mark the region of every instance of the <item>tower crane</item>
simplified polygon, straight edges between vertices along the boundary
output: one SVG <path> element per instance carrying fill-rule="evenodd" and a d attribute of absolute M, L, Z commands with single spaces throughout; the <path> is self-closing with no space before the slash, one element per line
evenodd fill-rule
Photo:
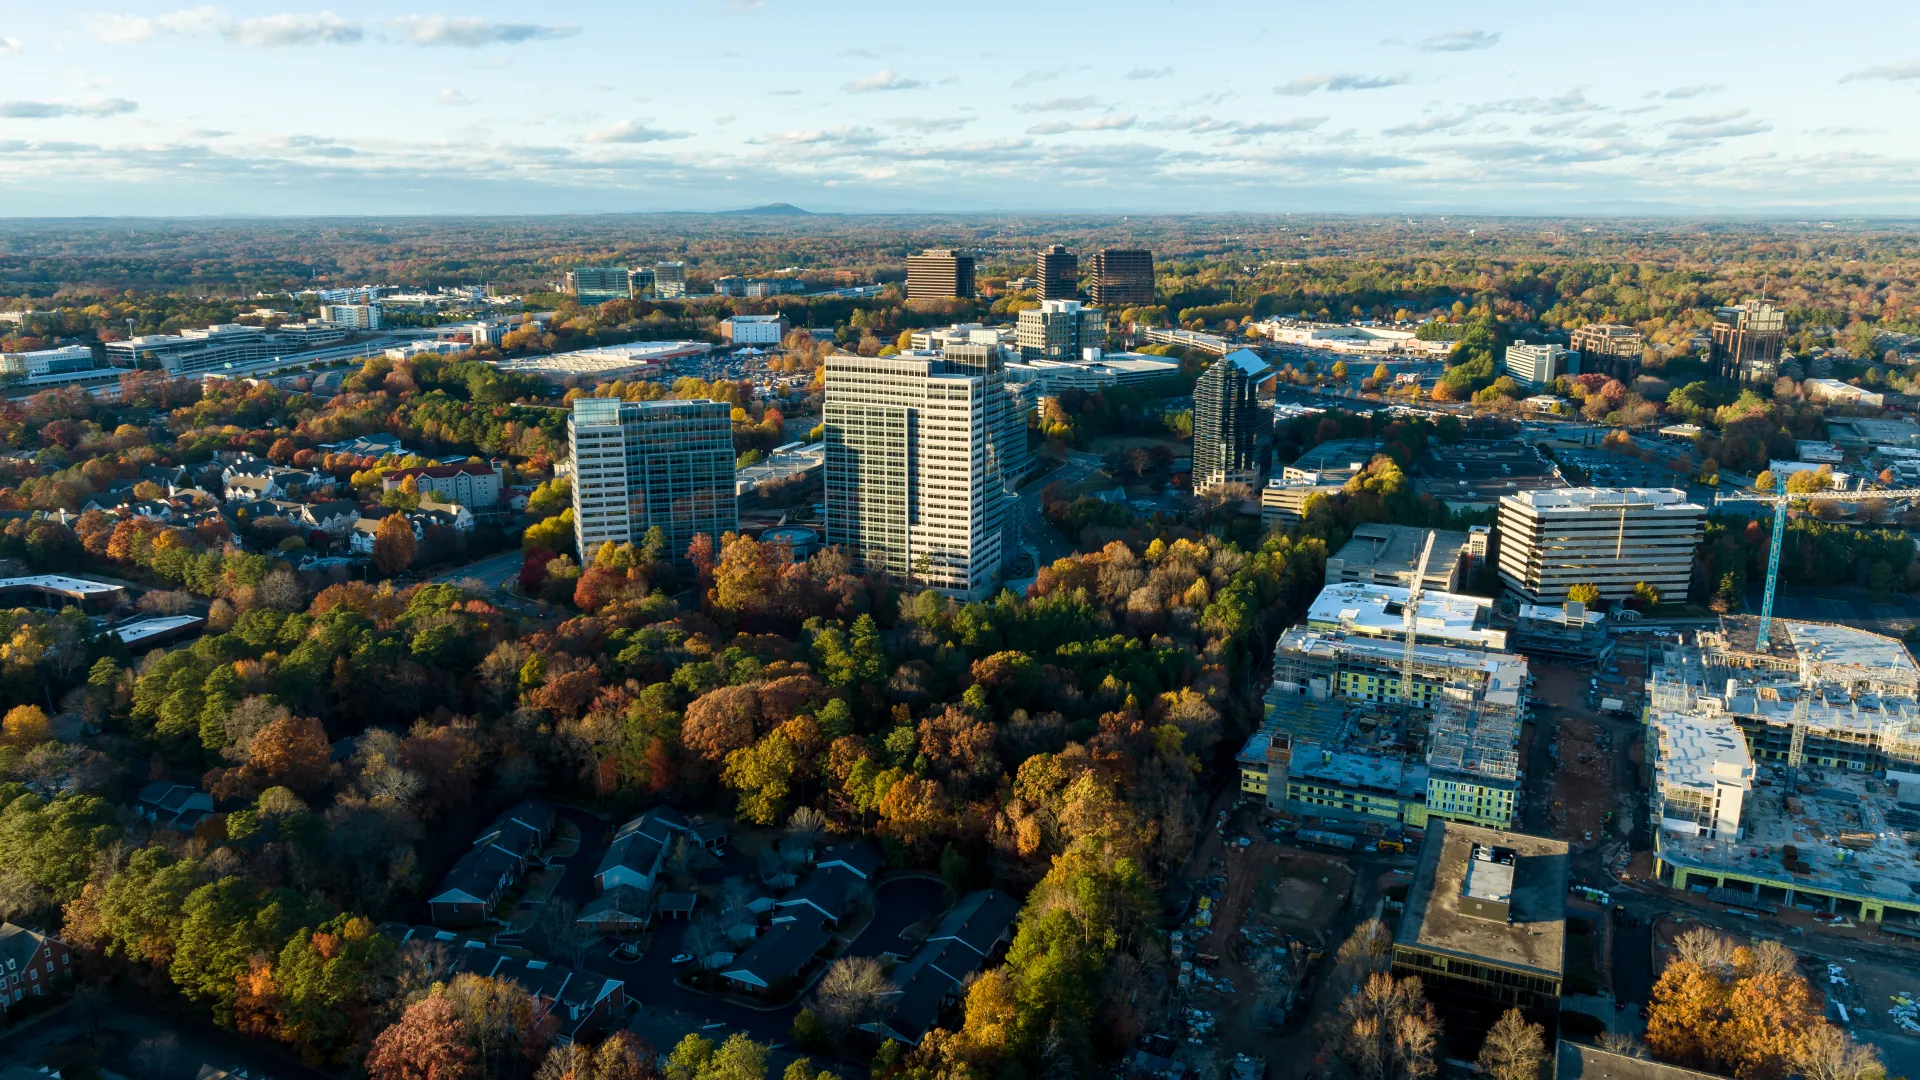
<path fill-rule="evenodd" d="M 1403 704 L 1409 708 L 1413 705 L 1415 650 L 1418 606 L 1422 595 L 1424 579 L 1436 539 L 1436 533 L 1429 530 L 1412 578 L 1403 612 L 1405 631 L 1405 638 L 1402 671 L 1401 696 Z"/>
<path fill-rule="evenodd" d="M 1842 501 L 1855 502 L 1871 499 L 1920 499 L 1920 488 L 1859 488 L 1784 494 L 1754 491 L 1750 492 L 1716 493 L 1715 506 L 1736 502 L 1753 502 L 1773 505 L 1774 519 L 1763 603 L 1757 638 L 1758 649 L 1765 650 L 1768 645 L 1780 557 L 1789 503 L 1800 501 Z"/>

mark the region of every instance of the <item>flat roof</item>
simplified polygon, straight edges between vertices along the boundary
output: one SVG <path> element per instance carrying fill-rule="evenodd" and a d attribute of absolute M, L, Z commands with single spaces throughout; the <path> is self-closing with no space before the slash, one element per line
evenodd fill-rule
<path fill-rule="evenodd" d="M 1726 713 L 1708 714 L 1693 710 L 1662 711 L 1652 713 L 1651 721 L 1659 733 L 1659 754 L 1656 771 L 1660 783 L 1711 793 L 1720 781 L 1727 781 L 1743 788 L 1749 788 L 1754 769 L 1752 758 L 1744 736 Z"/>
<path fill-rule="evenodd" d="M 704 354 L 714 349 L 709 343 L 690 341 L 639 343 L 539 356 L 530 356 L 494 361 L 492 365 L 503 371 L 551 376 L 616 374 L 672 359 Z"/>
<path fill-rule="evenodd" d="M 110 631 L 125 644 L 131 645 L 156 636 L 204 623 L 204 618 L 192 615 L 177 615 L 173 616 L 157 616 L 124 623 Z"/>
<path fill-rule="evenodd" d="M 1341 582 L 1327 585 L 1309 607 L 1308 624 L 1329 627 L 1351 627 L 1365 634 L 1404 634 L 1404 609 L 1411 590 L 1405 587 L 1365 582 Z M 1496 649 L 1505 644 L 1505 633 L 1485 626 L 1494 604 L 1490 599 L 1425 589 L 1420 598 L 1415 617 L 1416 635 L 1440 639 L 1453 644 Z"/>
<path fill-rule="evenodd" d="M 1910 682 L 1920 677 L 1920 668 L 1904 644 L 1898 639 L 1843 625 L 1797 622 L 1783 622 L 1789 638 L 1804 660 L 1825 666 L 1835 665 L 1858 669 L 1863 673 L 1885 679 Z"/>
<path fill-rule="evenodd" d="M 1720 1077 L 1643 1057 L 1635 1057 L 1604 1050 L 1596 1046 L 1559 1040 L 1554 1075 L 1556 1080 L 1724 1080 Z"/>
<path fill-rule="evenodd" d="M 1487 679 L 1489 688 L 1516 690 L 1522 688 L 1529 672 L 1527 658 L 1517 654 L 1456 648 L 1416 643 L 1416 663 L 1481 672 Z M 1398 669 L 1404 658 L 1403 642 L 1383 637 L 1370 637 L 1296 626 L 1284 632 L 1275 648 L 1307 653 L 1345 650 L 1359 655 L 1371 662 Z"/>
<path fill-rule="evenodd" d="M 1686 492 L 1677 488 L 1623 488 L 1569 487 L 1555 489 L 1522 491 L 1508 497 L 1538 512 L 1580 513 L 1599 508 L 1617 508 L 1621 506 L 1640 506 L 1705 512 L 1705 507 L 1688 501 Z"/>
<path fill-rule="evenodd" d="M 1411 885 L 1395 942 L 1399 947 L 1494 963 L 1504 967 L 1558 978 L 1564 970 L 1566 899 L 1569 877 L 1568 846 L 1565 842 L 1517 833 L 1509 833 L 1437 819 L 1430 822 L 1418 869 Z M 1474 844 L 1507 848 L 1515 852 L 1509 923 L 1504 923 L 1461 913 L 1460 905 Z"/>
<path fill-rule="evenodd" d="M 92 596 L 124 591 L 123 586 L 62 575 L 36 575 L 0 579 L 0 589 L 25 587 Z"/>

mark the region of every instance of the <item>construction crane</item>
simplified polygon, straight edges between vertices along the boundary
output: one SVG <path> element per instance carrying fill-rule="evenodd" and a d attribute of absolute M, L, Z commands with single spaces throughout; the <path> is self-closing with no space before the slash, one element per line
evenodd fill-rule
<path fill-rule="evenodd" d="M 1839 501 L 1856 502 L 1872 499 L 1920 499 L 1920 489 L 1902 488 L 1860 488 L 1848 490 L 1833 490 L 1785 494 L 1755 491 L 1749 492 L 1716 493 L 1715 506 L 1736 502 L 1752 502 L 1773 504 L 1774 520 L 1762 610 L 1757 637 L 1757 648 L 1763 651 L 1768 647 L 1772 613 L 1775 600 L 1779 563 L 1789 503 L 1801 501 Z"/>
<path fill-rule="evenodd" d="M 1417 610 L 1422 595 L 1424 579 L 1436 539 L 1435 532 L 1428 530 L 1424 546 L 1415 568 L 1404 607 L 1405 640 L 1402 669 L 1401 695 L 1403 704 L 1409 708 L 1413 707 L 1416 632 L 1417 628 Z"/>

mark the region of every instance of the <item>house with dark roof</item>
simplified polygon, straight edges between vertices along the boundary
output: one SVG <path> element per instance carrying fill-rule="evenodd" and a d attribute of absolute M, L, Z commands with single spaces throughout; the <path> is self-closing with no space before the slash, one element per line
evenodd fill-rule
<path fill-rule="evenodd" d="M 762 993 L 792 985 L 833 938 L 819 920 L 801 918 L 777 923 L 721 969 L 720 975 L 737 989 L 752 993 Z"/>
<path fill-rule="evenodd" d="M 854 840 L 831 845 L 825 848 L 816 859 L 816 870 L 838 866 L 847 870 L 863 881 L 870 880 L 879 870 L 883 863 L 882 855 L 873 845 L 863 840 Z"/>
<path fill-rule="evenodd" d="M 671 806 L 656 806 L 621 826 L 595 874 L 595 887 L 602 891 L 621 885 L 631 885 L 650 891 L 660 886 L 660 871 L 665 867 L 675 840 L 684 837 L 689 843 L 712 850 L 724 844 L 727 833 L 723 824 L 709 823 L 698 817 L 690 819 Z"/>
<path fill-rule="evenodd" d="M 154 781 L 143 787 L 137 797 L 139 813 L 148 821 L 163 827 L 190 831 L 213 812 L 214 806 L 211 796 L 196 787 L 167 781 Z"/>
<path fill-rule="evenodd" d="M 996 888 L 970 893 L 957 902 L 914 956 L 896 967 L 890 975 L 894 988 L 887 998 L 890 1010 L 886 1018 L 861 1026 L 880 1036 L 917 1045 L 959 995 L 965 980 L 984 968 L 1003 943 L 1010 940 L 1020 903 Z"/>
<path fill-rule="evenodd" d="M 0 1017 L 18 1008 L 30 999 L 51 996 L 72 974 L 70 947 L 57 938 L 8 922 L 0 922 Z"/>
<path fill-rule="evenodd" d="M 551 805 L 529 801 L 510 808 L 479 834 L 472 847 L 454 865 L 428 901 L 431 922 L 447 926 L 474 926 L 486 920 L 504 897 L 538 858 L 553 830 L 557 818 Z"/>
<path fill-rule="evenodd" d="M 382 491 L 399 489 L 406 480 L 413 479 L 421 494 L 434 493 L 444 500 L 479 510 L 491 509 L 499 500 L 504 481 L 504 471 L 500 464 L 465 461 L 457 464 L 389 470 L 382 473 Z"/>
<path fill-rule="evenodd" d="M 651 925 L 655 912 L 655 895 L 632 885 L 619 885 L 601 894 L 582 907 L 575 921 L 580 924 L 590 926 L 605 934 L 637 933 L 646 929 Z"/>
<path fill-rule="evenodd" d="M 352 439 L 328 444 L 319 444 L 318 449 L 331 453 L 373 457 L 377 458 L 405 452 L 402 441 L 398 436 L 384 433 L 375 433 L 356 437 Z"/>
<path fill-rule="evenodd" d="M 496 952 L 481 941 L 469 939 L 448 931 L 411 927 L 401 937 L 402 943 L 417 940 L 442 942 L 452 946 L 454 972 L 512 980 L 555 1020 L 555 1042 L 567 1043 L 591 1037 L 613 1025 L 627 1006 L 623 981 L 550 963 Z"/>
<path fill-rule="evenodd" d="M 867 881 L 840 863 L 814 870 L 803 883 L 775 903 L 782 914 L 795 915 L 810 911 L 815 919 L 823 918 L 835 926 L 851 911 L 856 900 L 867 888 Z"/>

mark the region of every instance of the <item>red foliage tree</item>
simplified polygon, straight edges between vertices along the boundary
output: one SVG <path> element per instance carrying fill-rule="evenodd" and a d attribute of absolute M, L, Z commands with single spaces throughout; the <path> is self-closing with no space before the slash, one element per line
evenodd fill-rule
<path fill-rule="evenodd" d="M 477 1074 L 477 1058 L 468 1041 L 465 1023 L 459 1019 L 451 1002 L 442 997 L 429 997 L 409 1007 L 399 1020 L 376 1036 L 366 1062 L 370 1080 L 467 1080 Z"/>

